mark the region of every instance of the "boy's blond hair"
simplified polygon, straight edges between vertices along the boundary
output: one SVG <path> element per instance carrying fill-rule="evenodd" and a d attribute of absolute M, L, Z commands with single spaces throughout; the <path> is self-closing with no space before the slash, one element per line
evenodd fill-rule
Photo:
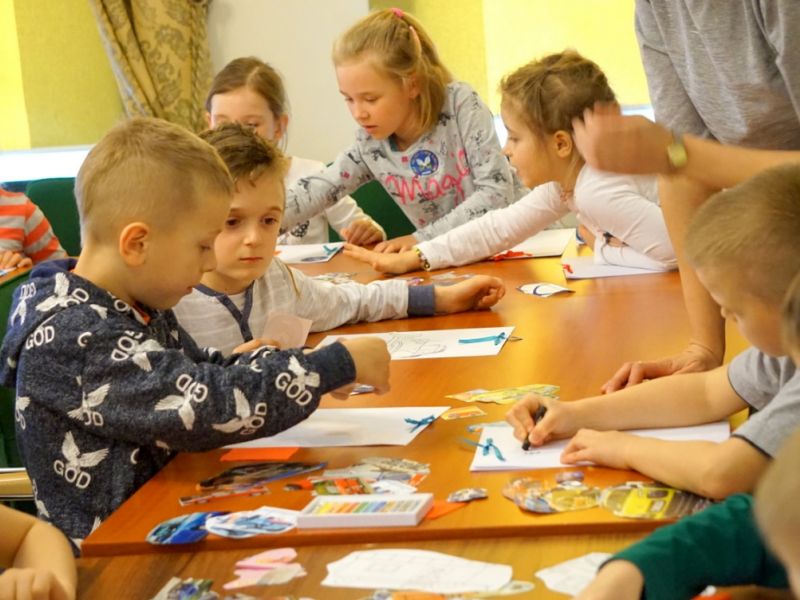
<path fill-rule="evenodd" d="M 734 187 L 715 194 L 698 209 L 687 231 L 685 246 L 688 259 L 698 269 L 725 270 L 731 277 L 735 276 L 743 292 L 777 307 L 781 305 L 788 287 L 800 269 L 800 244 L 797 239 L 800 228 L 800 165 L 791 164 L 772 168 Z"/>
<path fill-rule="evenodd" d="M 334 65 L 339 66 L 356 59 L 371 59 L 378 70 L 402 83 L 412 77 L 416 77 L 420 92 L 417 101 L 418 115 L 422 129 L 426 132 L 434 128 L 437 123 L 447 95 L 446 87 L 452 80 L 452 76 L 440 59 L 434 43 L 416 18 L 398 8 L 390 8 L 371 13 L 357 22 L 336 40 L 332 54 Z"/>
<path fill-rule="evenodd" d="M 777 543 L 785 547 L 787 541 L 793 540 L 795 546 L 792 550 L 800 553 L 800 541 L 797 537 L 797 533 L 800 529 L 800 478 L 800 429 L 795 431 L 783 445 L 759 483 L 755 495 L 755 516 L 760 529 L 765 533 L 765 537 L 773 541 L 783 533 L 788 539 L 784 538 Z"/>
<path fill-rule="evenodd" d="M 212 129 L 201 132 L 200 137 L 215 149 L 227 167 L 235 183 L 245 180 L 252 184 L 266 173 L 276 176 L 282 182 L 287 172 L 289 164 L 287 158 L 274 143 L 261 137 L 253 130 L 238 123 L 226 123 Z"/>
<path fill-rule="evenodd" d="M 782 312 L 782 328 L 783 340 L 786 348 L 796 361 L 800 355 L 800 272 L 798 272 L 788 290 L 784 302 Z"/>
<path fill-rule="evenodd" d="M 604 73 L 597 64 L 573 50 L 566 50 L 559 53 L 551 54 L 525 64 L 503 78 L 499 86 L 503 101 L 514 109 L 537 137 L 541 138 L 561 130 L 572 133 L 572 119 L 582 117 L 585 109 L 593 107 L 596 102 L 615 102 L 615 96 Z"/>
<path fill-rule="evenodd" d="M 76 177 L 75 192 L 80 215 L 82 238 L 115 243 L 120 229 L 130 222 L 143 221 L 154 227 L 162 228 L 174 224 L 176 216 L 195 209 L 199 193 L 218 193 L 229 198 L 233 193 L 233 182 L 226 166 L 212 147 L 184 128 L 160 119 L 145 117 L 137 117 L 125 121 L 111 129 L 89 152 Z"/>

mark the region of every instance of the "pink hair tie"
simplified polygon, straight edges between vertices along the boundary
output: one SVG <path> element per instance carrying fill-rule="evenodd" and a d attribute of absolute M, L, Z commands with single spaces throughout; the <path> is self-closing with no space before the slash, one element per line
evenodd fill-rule
<path fill-rule="evenodd" d="M 405 15 L 402 9 L 395 7 L 391 8 L 390 9 L 396 17 L 401 18 Z"/>

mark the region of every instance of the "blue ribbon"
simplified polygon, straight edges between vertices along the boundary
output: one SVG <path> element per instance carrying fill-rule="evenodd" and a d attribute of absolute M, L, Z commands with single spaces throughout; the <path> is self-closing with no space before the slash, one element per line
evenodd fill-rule
<path fill-rule="evenodd" d="M 488 336 L 476 338 L 463 338 L 458 340 L 459 343 L 467 344 L 470 343 L 493 342 L 495 346 L 501 344 L 506 338 L 506 332 L 501 332 L 500 334 L 493 336 Z"/>
<path fill-rule="evenodd" d="M 500 450 L 494 443 L 492 438 L 486 438 L 486 443 L 482 444 L 478 442 L 464 438 L 460 438 L 466 443 L 475 446 L 481 449 L 484 456 L 488 455 L 490 451 L 494 452 L 496 458 L 500 461 L 505 462 L 506 460 L 502 454 Z"/>
<path fill-rule="evenodd" d="M 434 415 L 430 415 L 422 419 L 417 420 L 410 418 L 405 418 L 404 421 L 409 424 L 413 426 L 410 431 L 413 432 L 420 428 L 424 427 L 432 423 L 435 419 Z"/>

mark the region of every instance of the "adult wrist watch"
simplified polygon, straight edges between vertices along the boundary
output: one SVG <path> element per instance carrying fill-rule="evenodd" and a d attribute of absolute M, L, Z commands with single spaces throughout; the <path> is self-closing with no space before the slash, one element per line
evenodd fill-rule
<path fill-rule="evenodd" d="M 670 166 L 670 170 L 674 172 L 684 167 L 688 161 L 688 156 L 686 148 L 683 141 L 683 136 L 674 131 L 672 133 L 672 138 L 666 149 L 667 153 L 668 162 Z"/>

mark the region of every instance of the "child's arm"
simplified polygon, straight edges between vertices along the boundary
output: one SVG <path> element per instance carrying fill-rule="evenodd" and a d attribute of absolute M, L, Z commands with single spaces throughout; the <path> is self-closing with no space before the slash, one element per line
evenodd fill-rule
<path fill-rule="evenodd" d="M 489 308 L 502 298 L 505 290 L 502 281 L 495 277 L 477 276 L 451 286 L 408 286 L 405 281 L 399 280 L 376 281 L 366 285 L 358 283 L 333 284 L 315 280 L 292 268 L 292 277 L 297 287 L 299 296 L 293 312 L 299 316 L 313 320 L 311 331 L 323 331 L 348 323 L 430 315 L 437 313 L 450 313 L 473 309 Z M 285 284 L 290 285 L 287 277 Z"/>
<path fill-rule="evenodd" d="M 329 225 L 348 242 L 359 246 L 377 243 L 385 239 L 386 235 L 382 227 L 365 213 L 352 197 L 345 196 L 324 211 Z"/>
<path fill-rule="evenodd" d="M 757 529 L 752 512 L 752 496 L 737 495 L 660 529 L 616 555 L 602 567 L 593 583 L 579 596 L 577 600 L 620 600 L 639 598 L 639 594 L 633 595 L 636 589 L 643 590 L 648 600 L 672 600 L 678 598 L 690 598 L 699 593 L 708 585 L 729 586 L 754 584 L 771 588 L 788 588 L 787 572 L 766 548 Z M 615 594 L 614 584 L 622 586 L 619 594 Z"/>
<path fill-rule="evenodd" d="M 489 211 L 507 206 L 520 196 L 524 190 L 513 177 L 507 158 L 503 154 L 495 132 L 493 117 L 489 109 L 472 89 L 465 85 L 456 92 L 454 117 L 462 148 L 455 147 L 450 151 L 462 153 L 460 163 L 467 172 L 463 178 L 471 180 L 473 191 L 448 213 L 432 223 L 416 231 L 414 235 L 417 240 L 429 240 L 478 217 Z M 463 182 L 453 184 L 463 186 Z"/>
<path fill-rule="evenodd" d="M 569 212 L 565 204 L 560 201 L 558 192 L 553 184 L 546 184 L 532 190 L 522 198 L 507 207 L 491 211 L 482 216 L 430 240 L 417 244 L 417 248 L 428 262 L 430 269 L 463 265 L 483 259 L 508 249 L 530 237 Z M 419 255 L 413 250 L 394 255 L 377 253 L 365 250 L 349 249 L 344 253 L 372 265 L 374 269 L 383 272 L 402 273 L 423 268 Z"/>
<path fill-rule="evenodd" d="M 22 250 L 25 256 L 29 257 L 35 264 L 46 260 L 66 257 L 66 253 L 53 231 L 50 224 L 39 207 L 30 200 L 26 198 L 25 236 Z"/>
<path fill-rule="evenodd" d="M 572 439 L 560 457 L 563 462 L 569 464 L 589 461 L 596 464 L 613 468 L 634 470 L 653 479 L 677 488 L 687 490 L 708 498 L 721 499 L 735 493 L 752 492 L 758 480 L 769 464 L 769 457 L 742 439 L 735 437 L 721 443 L 693 441 L 667 441 L 642 437 L 618 431 L 598 431 L 582 429 Z"/>
<path fill-rule="evenodd" d="M 677 268 L 677 262 L 661 208 L 643 194 L 648 192 L 654 199 L 657 195 L 655 178 L 636 181 L 633 177 L 605 174 L 586 168 L 587 182 L 576 191 L 575 203 L 583 223 L 591 228 L 596 237 L 594 246 L 595 258 L 608 264 L 654 269 L 668 270 Z M 622 246 L 613 246 L 606 243 L 603 233 L 607 233 L 622 242 Z"/>
<path fill-rule="evenodd" d="M 39 598 L 55 600 L 72 600 L 75 596 L 77 576 L 72 550 L 64 535 L 56 528 L 31 516 L 0 505 L 0 520 L 4 529 L 0 544 L 0 564 L 12 567 L 0 574 L 0 598 Z"/>
<path fill-rule="evenodd" d="M 319 173 L 302 177 L 290 185 L 287 189 L 284 215 L 281 230 L 287 230 L 297 224 L 307 220 L 332 207 L 342 198 L 373 179 L 373 174 L 360 155 L 360 145 L 354 144 L 349 150 L 339 155 L 333 163 Z"/>

